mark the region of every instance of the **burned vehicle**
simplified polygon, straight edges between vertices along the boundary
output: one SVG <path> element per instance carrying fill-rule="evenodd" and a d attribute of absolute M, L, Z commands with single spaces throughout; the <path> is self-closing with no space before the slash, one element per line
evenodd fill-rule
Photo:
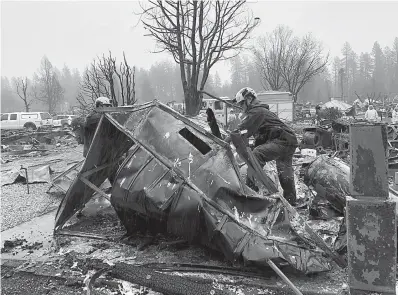
<path fill-rule="evenodd" d="M 272 259 L 275 263 L 287 264 L 304 273 L 315 273 L 331 270 L 331 258 L 320 245 L 326 242 L 312 239 L 307 232 L 308 226 L 297 225 L 297 219 L 278 197 L 278 193 L 270 197 L 255 193 L 245 185 L 233 152 L 230 145 L 218 138 L 190 120 L 162 103 L 155 101 L 145 104 L 108 110 L 104 110 L 86 158 L 78 175 L 68 190 L 58 209 L 55 222 L 55 231 L 61 229 L 70 218 L 87 203 L 95 192 L 108 196 L 98 188 L 118 163 L 121 157 L 126 157 L 118 170 L 112 187 L 110 201 L 127 232 L 132 235 L 137 231 L 148 231 L 173 235 L 221 252 L 230 262 L 239 261 L 249 265 L 264 266 Z M 332 250 L 334 245 L 327 244 Z"/>

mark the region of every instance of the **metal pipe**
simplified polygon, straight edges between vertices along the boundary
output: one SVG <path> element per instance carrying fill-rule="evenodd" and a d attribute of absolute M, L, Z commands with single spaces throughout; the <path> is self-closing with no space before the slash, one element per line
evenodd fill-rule
<path fill-rule="evenodd" d="M 228 124 L 228 105 L 225 105 L 224 111 L 225 119 L 225 128 L 227 128 Z"/>
<path fill-rule="evenodd" d="M 290 288 L 296 295 L 303 295 L 301 291 L 292 283 L 278 267 L 269 259 L 266 260 L 268 264 L 278 275 Z"/>
<path fill-rule="evenodd" d="M 27 168 L 23 168 L 22 164 L 21 166 L 21 170 L 25 170 L 26 178 L 27 190 L 27 194 L 29 194 L 29 184 L 28 175 Z"/>
<path fill-rule="evenodd" d="M 244 109 L 236 104 L 232 103 L 220 98 L 208 93 L 204 91 L 199 91 L 199 92 L 207 95 L 212 98 L 222 102 L 231 107 L 234 108 L 241 110 L 242 110 Z"/>

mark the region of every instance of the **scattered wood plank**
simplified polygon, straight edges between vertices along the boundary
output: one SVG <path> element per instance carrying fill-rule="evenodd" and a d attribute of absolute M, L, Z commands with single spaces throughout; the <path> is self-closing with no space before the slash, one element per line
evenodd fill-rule
<path fill-rule="evenodd" d="M 79 231 L 73 231 L 65 229 L 62 229 L 57 231 L 56 230 L 55 234 L 58 235 L 70 236 L 86 238 L 93 239 L 103 240 L 110 241 L 114 241 L 115 239 L 111 237 L 107 236 L 100 235 L 96 234 L 83 232 Z"/>
<path fill-rule="evenodd" d="M 99 188 L 96 186 L 86 178 L 80 174 L 79 179 L 96 192 L 109 201 L 110 201 L 110 197 L 104 192 Z"/>

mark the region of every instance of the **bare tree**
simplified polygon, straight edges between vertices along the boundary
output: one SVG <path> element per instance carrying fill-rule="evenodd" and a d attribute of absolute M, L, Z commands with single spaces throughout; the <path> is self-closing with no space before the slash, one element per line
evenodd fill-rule
<path fill-rule="evenodd" d="M 77 99 L 80 105 L 84 108 L 91 108 L 96 99 L 97 98 L 103 96 L 110 98 L 115 104 L 115 101 L 111 95 L 109 84 L 99 65 L 99 63 L 97 60 L 93 60 L 89 67 L 88 66 L 83 74 L 82 80 L 80 84 L 80 91 L 78 95 Z"/>
<path fill-rule="evenodd" d="M 278 90 L 284 88 L 292 93 L 295 101 L 297 101 L 297 95 L 306 83 L 307 83 L 315 76 L 322 73 L 326 70 L 329 58 L 329 55 L 324 56 L 322 45 L 309 34 L 301 38 L 293 37 L 293 31 L 287 27 L 282 26 L 278 26 L 267 38 L 263 38 L 261 44 L 261 50 L 255 50 L 255 54 L 260 72 L 267 86 L 274 90 Z"/>
<path fill-rule="evenodd" d="M 116 70 L 117 69 L 116 64 L 116 60 L 113 60 L 113 65 L 114 69 L 119 81 L 120 87 L 120 93 L 123 105 L 131 105 L 136 102 L 135 91 L 135 67 L 131 68 L 126 59 L 124 52 L 123 53 L 123 62 L 120 63 L 119 67 L 119 71 Z"/>
<path fill-rule="evenodd" d="M 32 93 L 29 93 L 28 88 L 30 83 L 27 77 L 21 78 L 23 77 L 19 77 L 14 79 L 15 91 L 16 93 L 19 97 L 24 103 L 26 112 L 29 112 L 30 108 L 31 103 L 32 105 L 33 100 Z"/>
<path fill-rule="evenodd" d="M 375 104 L 373 103 L 378 102 L 382 99 L 382 95 L 380 92 L 376 98 L 376 93 L 374 92 L 370 94 L 368 93 L 366 93 L 366 94 L 369 104 Z"/>
<path fill-rule="evenodd" d="M 45 55 L 42 59 L 41 64 L 39 71 L 35 76 L 36 84 L 32 87 L 33 91 L 32 92 L 35 98 L 40 101 L 45 102 L 48 106 L 49 113 L 54 113 L 58 104 L 63 98 L 64 90 L 60 84 L 57 76 L 54 71 L 53 67 L 51 63 Z"/>
<path fill-rule="evenodd" d="M 288 45 L 284 57 L 285 61 L 282 65 L 281 70 L 282 75 L 286 83 L 288 91 L 292 93 L 295 101 L 297 101 L 297 96 L 303 86 L 315 76 L 322 73 L 326 70 L 329 59 L 329 53 L 325 57 L 323 54 L 323 49 L 321 44 L 309 34 L 300 39 L 294 38 Z"/>
<path fill-rule="evenodd" d="M 273 32 L 259 38 L 257 45 L 253 50 L 258 70 L 261 76 L 261 82 L 265 90 L 272 90 L 277 91 L 283 88 L 286 84 L 283 76 L 281 70 L 282 65 L 285 61 L 285 52 L 289 43 L 292 39 L 293 31 L 287 27 L 283 26 L 278 26 Z"/>
<path fill-rule="evenodd" d="M 109 51 L 109 57 L 105 57 L 104 53 L 102 57 L 103 58 L 98 58 L 98 62 L 97 65 L 101 73 L 105 80 L 108 84 L 108 89 L 109 93 L 108 97 L 112 100 L 115 106 L 119 105 L 116 97 L 114 76 L 116 69 L 114 66 L 115 62 L 116 62 L 116 58 L 111 56 L 113 55 Z"/>
<path fill-rule="evenodd" d="M 375 104 L 374 103 L 383 101 L 384 104 L 384 102 L 388 97 L 388 95 L 382 95 L 381 91 L 376 98 L 376 92 L 361 94 L 363 95 L 358 94 L 357 91 L 354 91 L 354 93 L 361 102 L 365 101 L 366 103 L 366 100 L 369 105 L 371 104 Z M 364 98 L 365 96 L 366 94 L 366 99 Z"/>
<path fill-rule="evenodd" d="M 108 57 L 104 55 L 93 60 L 89 67 L 85 70 L 80 86 L 80 90 L 77 99 L 83 109 L 91 109 L 96 99 L 101 96 L 104 96 L 112 99 L 113 105 L 118 106 L 120 99 L 123 106 L 126 104 L 130 105 L 136 103 L 135 90 L 135 67 L 131 68 L 127 61 L 124 52 L 123 55 L 124 59 L 117 68 L 116 59 L 110 51 Z"/>
<path fill-rule="evenodd" d="M 194 115 L 199 112 L 202 98 L 200 91 L 204 89 L 210 70 L 217 61 L 229 59 L 234 55 L 228 52 L 236 52 L 243 48 L 245 41 L 254 27 L 258 24 L 259 19 L 253 17 L 245 8 L 245 1 L 168 1 L 147 1 L 148 7 L 141 6 L 142 23 L 148 31 L 148 35 L 155 39 L 159 47 L 158 52 L 168 51 L 180 67 L 180 72 L 186 106 L 187 115 Z"/>
<path fill-rule="evenodd" d="M 88 68 L 86 68 L 82 76 L 82 79 L 80 83 L 80 90 L 76 99 L 79 103 L 81 108 L 84 110 L 92 108 L 96 98 L 103 96 L 108 96 L 102 93 L 106 92 L 106 87 L 102 86 L 102 77 L 96 65 L 95 59 Z"/>

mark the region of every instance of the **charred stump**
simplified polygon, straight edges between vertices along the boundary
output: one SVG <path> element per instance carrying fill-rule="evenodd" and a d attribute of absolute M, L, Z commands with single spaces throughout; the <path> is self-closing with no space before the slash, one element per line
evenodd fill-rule
<path fill-rule="evenodd" d="M 207 117 L 207 121 L 211 130 L 212 134 L 221 139 L 222 139 L 221 133 L 219 127 L 214 113 L 212 109 L 210 108 L 209 107 L 206 111 Z"/>

